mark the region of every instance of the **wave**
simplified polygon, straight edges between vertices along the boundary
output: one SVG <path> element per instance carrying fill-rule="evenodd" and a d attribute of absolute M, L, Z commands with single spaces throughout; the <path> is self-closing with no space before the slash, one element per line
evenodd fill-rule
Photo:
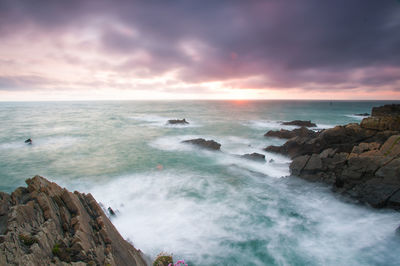
<path fill-rule="evenodd" d="M 346 203 L 337 199 L 324 187 L 302 181 L 295 178 L 281 179 L 272 179 L 260 178 L 252 172 L 244 172 L 233 168 L 227 176 L 176 169 L 144 173 L 115 177 L 109 182 L 95 185 L 89 192 L 105 206 L 113 208 L 119 214 L 111 220 L 124 237 L 132 241 L 134 245 L 153 257 L 161 251 L 174 252 L 175 257 L 184 258 L 191 264 L 218 264 L 261 265 L 270 264 L 293 265 L 293 258 L 287 255 L 288 250 L 293 255 L 297 263 L 306 264 L 311 260 L 317 265 L 364 265 L 368 264 L 379 265 L 398 260 L 396 256 L 400 250 L 397 242 L 391 238 L 398 223 L 399 214 L 375 210 Z M 263 254 L 260 258 L 254 254 Z M 388 251 L 387 245 L 393 247 Z"/>
<path fill-rule="evenodd" d="M 177 136 L 161 137 L 149 143 L 151 147 L 163 150 L 170 151 L 186 152 L 196 156 L 200 156 L 211 157 L 217 164 L 224 165 L 234 165 L 238 167 L 252 171 L 255 171 L 271 177 L 278 177 L 276 178 L 287 176 L 290 174 L 288 166 L 290 162 L 289 158 L 276 154 L 266 152 L 262 149 L 266 146 L 266 141 L 248 139 L 234 136 L 218 137 L 191 135 L 181 135 Z M 181 143 L 184 140 L 192 139 L 201 137 L 207 139 L 212 139 L 220 143 L 221 143 L 221 152 L 211 151 L 199 148 L 193 145 Z M 265 163 L 249 160 L 244 158 L 240 158 L 241 155 L 255 152 L 264 154 L 266 158 L 266 162 Z"/>
<path fill-rule="evenodd" d="M 365 116 L 352 114 L 350 115 L 344 115 L 347 117 L 354 119 L 361 120 L 369 116 Z"/>

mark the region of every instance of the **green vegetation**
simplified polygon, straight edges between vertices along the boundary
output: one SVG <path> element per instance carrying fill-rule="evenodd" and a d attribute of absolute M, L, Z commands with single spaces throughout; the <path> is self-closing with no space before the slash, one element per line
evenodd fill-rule
<path fill-rule="evenodd" d="M 171 263 L 172 265 L 173 261 L 172 255 L 165 253 L 160 253 L 157 257 L 153 263 L 153 266 L 167 266 Z"/>
<path fill-rule="evenodd" d="M 20 240 L 24 245 L 29 246 L 33 245 L 34 243 L 38 243 L 37 239 L 34 238 L 29 235 L 20 234 L 19 237 Z"/>
<path fill-rule="evenodd" d="M 58 256 L 60 255 L 60 245 L 57 243 L 56 243 L 53 248 L 52 251 L 53 255 Z"/>

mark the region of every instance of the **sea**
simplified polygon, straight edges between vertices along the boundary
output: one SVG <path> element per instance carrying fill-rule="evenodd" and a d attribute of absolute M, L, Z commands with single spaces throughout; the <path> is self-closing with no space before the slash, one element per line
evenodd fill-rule
<path fill-rule="evenodd" d="M 289 174 L 290 158 L 263 151 L 266 146 L 283 144 L 284 140 L 263 136 L 268 130 L 291 129 L 296 127 L 280 125 L 282 121 L 309 120 L 317 124 L 315 131 L 349 123 L 359 123 L 363 117 L 355 114 L 370 113 L 373 106 L 400 102 L 392 101 L 250 101 L 242 100 L 220 101 L 187 101 L 109 101 L 65 102 L 0 102 L 0 191 L 11 192 L 19 186 L 25 186 L 25 180 L 39 174 L 69 189 L 91 194 L 106 208 L 111 207 L 117 214 L 110 219 L 122 236 L 152 259 L 161 252 L 173 254 L 174 260 L 183 259 L 190 265 L 400 265 L 400 236 L 395 232 L 400 223 L 400 213 L 392 210 L 372 208 L 358 204 L 331 192 L 330 188 L 322 184 L 307 182 Z M 213 139 L 222 144 L 220 152 L 204 150 L 181 141 L 195 138 Z M 238 156 L 254 152 L 264 154 L 267 160 L 263 163 L 244 159 Z M 185 118 L 189 125 L 168 125 L 167 120 Z M 33 139 L 32 146 L 23 142 L 29 138 Z"/>

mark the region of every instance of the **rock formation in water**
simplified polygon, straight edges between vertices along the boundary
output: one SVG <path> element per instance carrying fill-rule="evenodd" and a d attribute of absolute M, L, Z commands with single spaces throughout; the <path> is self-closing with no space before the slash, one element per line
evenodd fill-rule
<path fill-rule="evenodd" d="M 344 194 L 377 208 L 386 207 L 400 210 L 400 105 L 387 105 L 380 107 L 373 107 L 372 116 L 362 120 L 361 124 L 354 123 L 343 126 L 337 126 L 333 128 L 324 130 L 313 137 L 297 137 L 290 139 L 282 146 L 269 146 L 265 150 L 279 153 L 289 156 L 293 159 L 290 168 L 292 174 L 310 181 L 321 181 L 332 185 L 334 191 Z"/>
<path fill-rule="evenodd" d="M 168 120 L 168 122 L 166 123 L 171 124 L 189 124 L 189 123 L 185 118 L 183 119 L 176 119 Z"/>
<path fill-rule="evenodd" d="M 356 114 L 353 115 L 357 116 L 368 116 L 371 114 L 367 113 L 360 113 Z"/>
<path fill-rule="evenodd" d="M 264 136 L 269 137 L 273 137 L 286 139 L 290 139 L 296 137 L 314 137 L 318 134 L 316 132 L 307 128 L 303 126 L 304 127 L 294 129 L 294 130 L 289 131 L 291 130 L 282 129 L 278 131 L 271 130 L 264 134 Z"/>
<path fill-rule="evenodd" d="M 318 126 L 316 124 L 311 122 L 311 121 L 295 120 L 288 122 L 283 122 L 282 125 L 290 125 L 304 127 L 302 126 L 307 127 L 314 127 Z"/>
<path fill-rule="evenodd" d="M 221 144 L 213 140 L 206 140 L 202 138 L 196 138 L 198 139 L 193 139 L 182 141 L 182 143 L 187 143 L 199 146 L 200 147 L 211 150 L 220 150 Z"/>
<path fill-rule="evenodd" d="M 250 153 L 252 154 L 247 154 L 241 155 L 241 157 L 247 159 L 260 162 L 265 162 L 265 155 L 257 153 Z"/>
<path fill-rule="evenodd" d="M 28 187 L 19 187 L 10 195 L 0 191 L 0 265 L 146 265 L 142 252 L 136 249 L 129 243 L 122 238 L 91 194 L 85 194 L 77 192 L 72 193 L 40 176 L 36 176 L 31 179 L 26 180 Z"/>

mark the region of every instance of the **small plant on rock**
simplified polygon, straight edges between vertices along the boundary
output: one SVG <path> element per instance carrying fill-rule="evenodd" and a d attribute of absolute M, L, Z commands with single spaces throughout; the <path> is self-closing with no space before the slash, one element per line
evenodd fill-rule
<path fill-rule="evenodd" d="M 22 243 L 27 246 L 29 246 L 34 245 L 32 244 L 39 242 L 35 238 L 29 235 L 19 234 L 19 238 Z"/>
<path fill-rule="evenodd" d="M 153 263 L 153 266 L 167 266 L 172 264 L 173 262 L 172 254 L 168 254 L 163 252 L 159 254 L 158 254 L 156 258 Z"/>

